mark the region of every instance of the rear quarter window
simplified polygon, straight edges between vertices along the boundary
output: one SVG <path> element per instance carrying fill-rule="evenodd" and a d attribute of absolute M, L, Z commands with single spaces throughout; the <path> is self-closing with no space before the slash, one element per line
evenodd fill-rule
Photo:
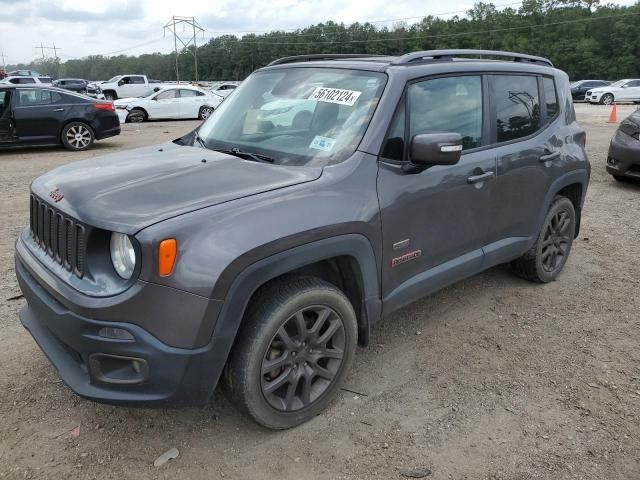
<path fill-rule="evenodd" d="M 559 108 L 555 84 L 554 80 L 550 78 L 545 77 L 544 76 L 542 80 L 543 86 L 547 116 L 547 120 L 551 120 L 558 114 Z"/>

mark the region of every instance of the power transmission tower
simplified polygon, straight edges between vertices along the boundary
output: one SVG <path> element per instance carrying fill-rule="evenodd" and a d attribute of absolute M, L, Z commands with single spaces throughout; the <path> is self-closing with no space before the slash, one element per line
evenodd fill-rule
<path fill-rule="evenodd" d="M 52 47 L 44 46 L 43 46 L 42 42 L 41 45 L 35 47 L 36 49 L 41 51 L 41 55 L 43 60 L 45 59 L 45 50 L 53 50 L 54 52 L 54 57 L 57 61 L 59 58 L 57 52 L 59 50 L 63 50 L 60 48 L 55 46 L 55 44 L 54 43 Z"/>
<path fill-rule="evenodd" d="M 176 78 L 178 82 L 180 81 L 179 70 L 179 62 L 178 41 L 182 44 L 183 48 L 190 52 L 194 56 L 195 77 L 195 81 L 198 81 L 197 39 L 197 34 L 200 33 L 204 36 L 204 30 L 197 22 L 194 17 L 174 16 L 163 28 L 164 35 L 168 29 L 174 35 L 174 45 L 176 60 Z M 183 32 L 190 31 L 188 41 L 185 42 L 181 37 L 176 27 L 182 23 Z M 193 45 L 193 50 L 189 49 L 189 45 Z"/>

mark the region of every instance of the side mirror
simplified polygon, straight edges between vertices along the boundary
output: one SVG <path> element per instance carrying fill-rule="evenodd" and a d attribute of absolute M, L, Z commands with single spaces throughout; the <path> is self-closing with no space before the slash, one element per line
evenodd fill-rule
<path fill-rule="evenodd" d="M 124 83 L 124 80 L 120 80 L 119 82 L 118 80 L 118 86 L 120 86 L 124 85 L 125 81 Z"/>
<path fill-rule="evenodd" d="M 627 85 L 622 85 L 621 88 L 626 88 L 629 86 Z"/>
<path fill-rule="evenodd" d="M 460 159 L 463 147 L 462 142 L 462 136 L 458 133 L 433 133 L 431 134 L 421 134 L 415 135 L 412 139 L 410 149 L 410 160 L 413 165 L 425 168 L 436 165 L 455 165 Z"/>

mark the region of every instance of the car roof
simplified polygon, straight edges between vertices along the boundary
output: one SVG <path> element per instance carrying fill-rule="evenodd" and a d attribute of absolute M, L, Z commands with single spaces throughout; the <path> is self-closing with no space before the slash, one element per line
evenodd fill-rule
<path fill-rule="evenodd" d="M 463 49 L 452 49 L 450 50 L 436 50 L 418 51 L 399 56 L 382 56 L 362 54 L 323 54 L 303 55 L 281 58 L 270 63 L 266 68 L 279 68 L 307 66 L 337 68 L 345 68 L 383 72 L 391 68 L 410 68 L 427 65 L 458 64 L 469 65 L 478 64 L 485 65 L 490 62 L 492 68 L 498 67 L 502 70 L 519 70 L 538 67 L 554 68 L 552 62 L 545 58 L 521 53 L 487 50 Z M 464 67 L 455 69 L 464 71 Z"/>

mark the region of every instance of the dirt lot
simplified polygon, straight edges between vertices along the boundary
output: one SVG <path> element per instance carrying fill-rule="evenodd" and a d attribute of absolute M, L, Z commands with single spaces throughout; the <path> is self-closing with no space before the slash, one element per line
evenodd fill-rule
<path fill-rule="evenodd" d="M 2 208 L 0 227 L 0 478 L 81 478 L 384 479 L 401 478 L 399 468 L 427 466 L 433 479 L 636 479 L 640 477 L 640 261 L 638 246 L 640 235 L 640 185 L 617 183 L 604 172 L 607 146 L 616 126 L 605 123 L 609 108 L 577 105 L 579 119 L 588 132 L 587 145 L 593 169 L 581 233 L 560 280 L 546 286 L 533 285 L 514 277 L 502 266 L 444 290 L 396 313 L 375 330 L 370 348 L 360 349 L 346 388 L 360 394 L 345 391 L 326 413 L 299 428 L 277 434 L 261 429 L 236 411 L 221 394 L 204 409 L 168 410 L 139 410 L 103 406 L 79 399 L 61 383 L 43 354 L 19 323 L 17 313 L 23 304 L 13 271 L 13 243 L 21 226 L 28 221 L 28 184 L 33 178 L 58 165 L 117 150 L 171 139 L 193 128 L 194 122 L 172 122 L 127 126 L 121 136 L 101 143 L 87 154 L 71 154 L 59 149 L 24 150 L 0 153 Z M 153 467 L 154 458 L 175 446 L 181 455 L 162 467 Z M 619 118 L 624 118 L 633 107 L 619 107 Z"/>

